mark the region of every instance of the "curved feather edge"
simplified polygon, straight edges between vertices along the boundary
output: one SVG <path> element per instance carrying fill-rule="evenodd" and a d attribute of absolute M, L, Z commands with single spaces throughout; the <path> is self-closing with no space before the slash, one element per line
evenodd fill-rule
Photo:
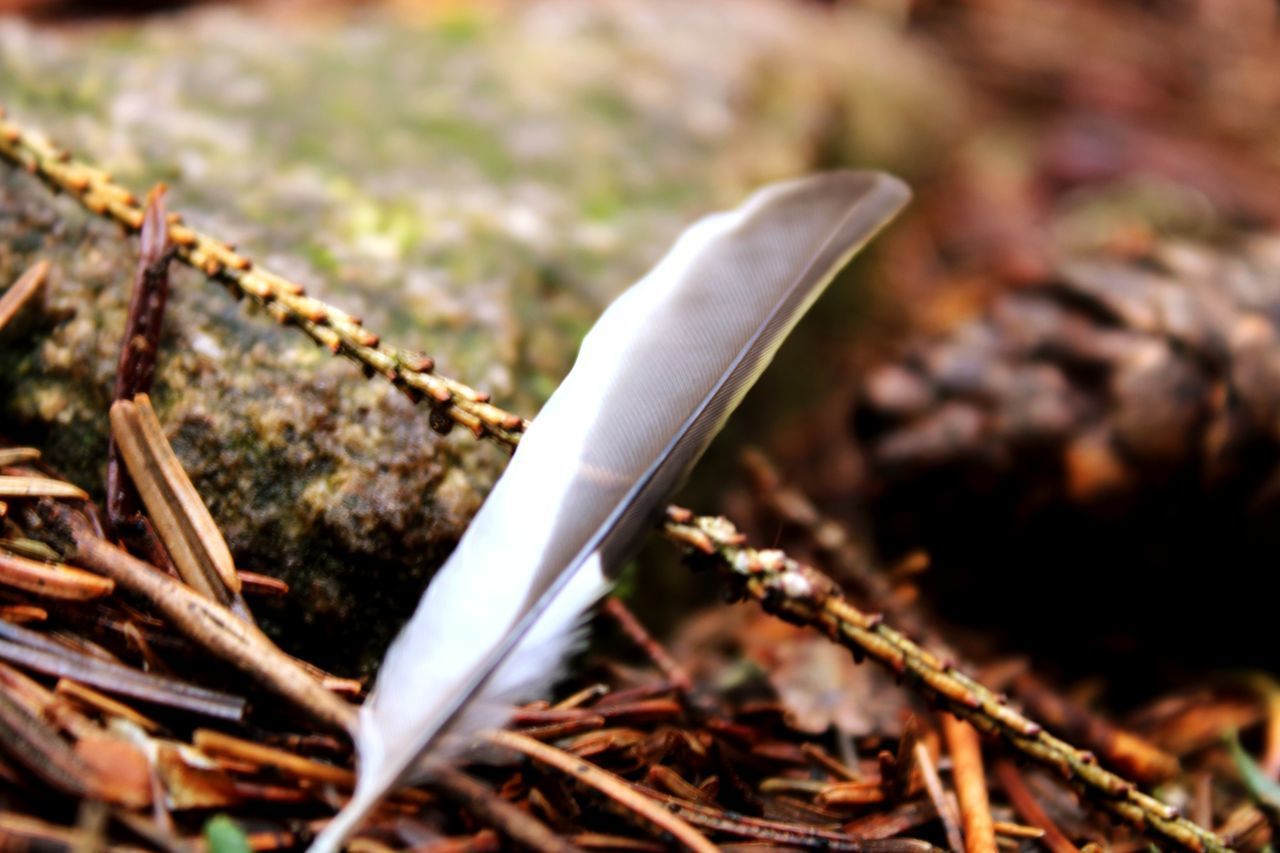
<path fill-rule="evenodd" d="M 835 172 L 774 184 L 759 191 L 736 210 L 708 216 L 685 231 L 664 260 L 611 304 L 585 338 L 574 367 L 523 437 L 518 451 L 386 657 L 375 690 L 363 707 L 356 738 L 360 759 L 358 785 L 351 801 L 314 843 L 315 851 L 335 850 L 393 785 L 420 775 L 423 756 L 443 761 L 479 729 L 500 725 L 509 717 L 513 702 L 552 679 L 583 633 L 584 614 L 607 587 L 605 576 L 624 559 L 797 321 L 834 275 L 905 204 L 910 192 L 897 179 L 879 173 Z"/>

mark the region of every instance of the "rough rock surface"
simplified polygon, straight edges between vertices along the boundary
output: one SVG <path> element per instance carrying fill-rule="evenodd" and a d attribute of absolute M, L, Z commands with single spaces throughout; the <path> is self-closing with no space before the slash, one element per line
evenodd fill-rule
<path fill-rule="evenodd" d="M 909 173 L 946 140 L 948 101 L 927 60 L 906 57 L 895 35 L 860 17 L 798 5 L 744 2 L 630 4 L 556 0 L 544 3 L 300 20 L 247 10 L 198 10 L 167 18 L 56 30 L 0 20 L 0 96 L 16 121 L 43 129 L 135 190 L 165 180 L 172 209 L 276 271 L 296 277 L 311 293 L 365 317 L 366 325 L 396 344 L 427 350 L 445 372 L 484 389 L 515 411 L 532 414 L 566 369 L 581 335 L 605 302 L 656 258 L 673 236 L 699 212 L 734 200 L 761 181 L 836 163 L 878 164 Z M 280 576 L 293 588 L 285 602 L 258 605 L 265 622 L 315 661 L 348 670 L 372 660 L 415 601 L 427 575 L 443 559 L 503 464 L 504 453 L 459 433 L 442 439 L 398 392 L 324 353 L 185 268 L 176 273 L 155 397 L 174 445 L 227 536 L 242 568 Z M 106 414 L 135 241 L 0 164 L 0 283 L 41 256 L 55 263 L 44 312 L 0 336 L 0 409 L 5 435 L 44 446 L 51 461 L 87 487 L 102 483 Z M 895 54 L 892 80 L 878 73 L 880 56 Z"/>

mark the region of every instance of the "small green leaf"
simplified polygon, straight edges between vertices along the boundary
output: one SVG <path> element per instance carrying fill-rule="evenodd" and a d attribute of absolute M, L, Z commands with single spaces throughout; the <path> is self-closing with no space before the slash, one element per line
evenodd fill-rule
<path fill-rule="evenodd" d="M 251 853 L 251 848 L 244 833 L 236 822 L 224 814 L 219 814 L 210 819 L 204 827 L 203 834 L 206 841 L 209 853 Z"/>

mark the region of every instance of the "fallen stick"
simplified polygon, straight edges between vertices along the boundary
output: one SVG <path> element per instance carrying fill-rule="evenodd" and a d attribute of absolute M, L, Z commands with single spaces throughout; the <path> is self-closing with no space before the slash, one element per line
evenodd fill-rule
<path fill-rule="evenodd" d="M 697 516 L 685 509 L 670 507 L 663 530 L 668 538 L 688 549 L 692 560 L 714 565 L 740 597 L 753 599 L 771 614 L 791 623 L 813 627 L 850 649 L 856 659 L 871 658 L 906 679 L 935 704 L 972 724 L 981 732 L 993 735 L 1036 763 L 1052 769 L 1109 812 L 1155 836 L 1191 851 L 1223 851 L 1228 849 L 1216 835 L 1180 815 L 1178 810 L 1144 793 L 1131 782 L 1099 766 L 1094 756 L 1053 736 L 1014 709 L 1000 696 L 890 627 L 879 615 L 865 613 L 848 601 L 832 579 L 776 550 L 759 550 L 745 546 L 743 536 L 724 518 Z"/>

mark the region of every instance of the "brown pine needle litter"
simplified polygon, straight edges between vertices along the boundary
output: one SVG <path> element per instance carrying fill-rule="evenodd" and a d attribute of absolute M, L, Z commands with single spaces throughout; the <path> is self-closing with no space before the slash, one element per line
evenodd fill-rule
<path fill-rule="evenodd" d="M 38 460 L 41 454 L 39 450 L 34 448 L 20 447 L 16 448 L 0 448 L 0 468 L 32 462 Z"/>
<path fill-rule="evenodd" d="M 121 821 L 160 846 L 181 847 L 192 827 L 179 813 L 189 809 L 228 809 L 258 821 L 275 809 L 311 804 L 307 818 L 251 835 L 258 850 L 298 845 L 323 822 L 312 817 L 340 804 L 352 781 L 350 747 L 332 735 L 353 726 L 357 707 L 333 693 L 338 683 L 284 653 L 261 631 L 232 612 L 224 593 L 243 588 L 221 537 L 171 454 L 144 396 L 115 403 L 112 428 L 150 518 L 186 583 L 106 539 L 82 491 L 33 471 L 17 470 L 6 477 L 28 481 L 1 493 L 23 536 L 53 549 L 54 563 L 0 551 L 0 583 L 20 607 L 32 608 L 25 595 L 70 599 L 50 630 L 34 631 L 0 620 L 0 656 L 18 668 L 59 680 L 54 692 L 4 665 L 0 674 L 0 711 L 4 756 L 0 775 L 12 781 L 34 777 L 71 798 L 135 804 L 141 788 L 114 790 L 93 767 L 140 766 L 152 812 L 131 812 Z M 707 851 L 731 841 L 827 849 L 920 850 L 931 845 L 900 834 L 942 820 L 949 845 L 962 845 L 945 780 L 923 740 L 903 737 L 896 761 L 890 752 L 870 765 L 814 755 L 814 745 L 783 721 L 760 723 L 742 707 L 711 715 L 686 703 L 690 676 L 625 610 L 615 607 L 614 617 L 666 675 L 664 681 L 620 689 L 587 687 L 557 707 L 538 702 L 517 714 L 512 731 L 492 732 L 487 740 L 533 759 L 516 771 L 485 771 L 498 781 L 492 788 L 451 771 L 436 786 L 465 812 L 443 811 L 432 794 L 403 792 L 384 805 L 350 849 L 393 849 L 416 844 L 447 824 L 465 848 L 491 849 L 499 833 L 539 849 L 654 849 L 645 842 L 591 830 L 629 826 L 660 845 Z M 919 694 L 1036 764 L 1052 769 L 1096 805 L 1163 842 L 1196 851 L 1227 849 L 1221 839 L 1098 764 L 1093 755 L 1055 737 L 967 675 L 848 601 L 830 578 L 777 550 L 754 550 L 728 521 L 672 508 L 663 531 L 698 563 L 716 567 L 731 591 L 789 622 L 808 626 L 904 678 Z M 490 405 L 487 395 L 434 373 L 431 358 L 387 345 L 352 315 L 306 296 L 302 287 L 261 267 L 172 214 L 162 217 L 175 257 L 263 304 L 271 315 L 430 402 L 438 424 L 456 424 L 513 448 L 528 421 Z M 161 202 L 146 209 L 107 174 L 0 114 L 0 157 L 27 169 L 97 214 L 137 231 Z M 1034 831 L 983 815 L 974 784 L 982 774 L 981 746 L 970 742 L 954 770 L 972 850 L 990 850 L 992 836 L 1031 838 Z M 83 842 L 75 831 L 34 817 L 0 813 L 0 845 L 27 843 L 70 849 Z M 157 665 L 173 658 L 230 667 L 254 678 L 254 689 L 222 677 L 223 690 L 137 669 L 128 661 Z M 995 772 L 1013 803 L 1056 850 L 1071 846 L 1004 761 Z M 25 304 L 49 270 L 38 264 L 4 295 L 0 307 Z M 206 729 L 192 732 L 191 716 L 225 720 L 239 735 Z M 16 449 L 0 460 L 9 469 L 34 460 L 30 451 Z M 307 715 L 283 717 L 254 717 L 258 703 L 278 713 L 291 707 Z M 843 545 L 834 543 L 830 556 L 857 569 Z M 40 792 L 22 801 L 37 814 L 49 793 Z M 924 775 L 929 799 L 913 783 L 914 771 Z M 620 824 L 595 816 L 599 802 Z"/>
<path fill-rule="evenodd" d="M 282 651 L 259 630 L 217 603 L 99 538 L 82 518 L 61 507 L 45 505 L 42 509 L 48 522 L 56 529 L 63 552 L 74 562 L 107 576 L 123 587 L 146 600 L 192 640 L 277 692 L 320 721 L 335 728 L 348 729 L 354 722 L 355 709 L 323 687 L 319 680 Z"/>
<path fill-rule="evenodd" d="M 87 493 L 73 485 L 43 477 L 33 476 L 8 476 L 0 475 L 0 497 L 10 498 L 23 497 L 48 497 L 84 500 L 88 497 Z"/>
<path fill-rule="evenodd" d="M 980 742 L 977 732 L 971 725 L 948 714 L 942 714 L 940 723 L 952 762 L 952 773 L 959 805 L 965 853 L 994 853 L 996 846 L 994 821 L 991 814 Z"/>
<path fill-rule="evenodd" d="M 921 774 L 927 792 L 936 812 L 943 824 L 949 849 L 957 851 L 965 850 L 965 844 L 954 805 L 943 785 L 934 761 L 926 744 L 918 741 L 914 748 L 915 763 Z"/>
<path fill-rule="evenodd" d="M 100 575 L 83 571 L 63 564 L 41 562 L 14 554 L 0 552 L 0 583 L 44 597 L 77 600 L 96 598 L 108 595 L 114 590 L 114 582 Z"/>
<path fill-rule="evenodd" d="M 1040 806 L 1027 786 L 1016 766 L 1006 760 L 999 760 L 994 768 L 997 778 L 1022 818 L 1042 831 L 1043 835 L 1039 840 L 1053 853 L 1079 853 L 1079 849 L 1067 838 Z"/>
<path fill-rule="evenodd" d="M 575 694 L 553 713 L 589 721 L 585 733 L 546 730 L 553 709 L 532 707 L 517 716 L 516 725 L 528 727 L 522 735 L 503 731 L 490 736 L 493 742 L 519 751 L 581 783 L 590 786 L 633 815 L 638 815 L 693 849 L 711 849 L 707 834 L 768 841 L 793 846 L 821 846 L 827 849 L 860 849 L 858 838 L 841 832 L 838 821 L 810 826 L 793 820 L 763 819 L 731 813 L 716 804 L 716 798 L 694 793 L 705 789 L 681 776 L 673 767 L 655 763 L 664 770 L 646 772 L 646 779 L 667 789 L 666 794 L 602 769 L 592 770 L 602 759 L 626 768 L 642 756 L 663 754 L 653 750 L 693 750 L 689 755 L 700 761 L 723 761 L 713 754 L 726 747 L 715 745 L 720 737 L 729 736 L 735 750 L 745 749 L 760 756 L 794 754 L 793 760 L 807 765 L 807 749 L 780 749 L 786 742 L 758 741 L 752 746 L 752 740 L 760 736 L 750 728 L 725 720 L 719 724 L 722 735 L 696 734 L 697 728 L 688 730 L 693 739 L 678 734 L 681 718 L 689 713 L 679 702 L 653 695 L 654 688 L 601 695 L 601 689 L 593 686 Z M 274 780 L 271 785 L 243 784 L 220 791 L 215 799 L 228 805 L 235 802 L 250 803 L 256 797 L 279 802 L 284 796 L 324 799 L 331 786 L 338 792 L 349 790 L 354 778 L 349 764 L 350 758 L 339 748 L 335 754 L 343 764 L 335 764 L 298 754 L 283 744 L 276 746 L 205 729 L 194 732 L 191 746 L 224 769 L 219 773 L 257 778 L 268 772 Z M 76 509 L 45 502 L 36 505 L 53 529 L 61 525 L 70 528 L 53 541 L 65 544 L 66 539 L 89 555 L 84 565 L 112 565 L 122 583 L 136 583 L 122 567 L 138 563 L 86 531 L 84 525 L 75 521 Z M 833 805 L 842 799 L 830 793 L 858 773 L 828 757 L 826 763 L 838 767 L 826 779 L 803 785 L 798 778 L 789 786 L 758 783 L 759 796 L 788 801 L 798 793 Z M 372 832 L 407 819 L 406 814 L 426 806 L 429 800 L 401 795 L 385 807 Z M 239 666 L 245 666 L 243 651 L 209 636 L 217 630 L 198 626 L 190 635 L 218 657 Z M 158 609 L 177 624 L 182 620 L 160 603 L 179 583 L 148 567 L 141 569 L 166 592 L 158 592 L 142 583 L 136 589 L 155 599 Z M 562 791 L 548 801 L 543 794 L 530 800 L 550 824 L 563 826 L 574 819 L 553 803 L 564 795 Z M 735 538 L 721 520 L 694 519 L 673 511 L 683 524 L 714 531 L 718 540 Z M 83 706 L 102 717 L 131 721 L 140 733 L 147 727 L 114 709 L 110 702 L 87 700 Z M 477 801 L 472 803 L 473 813 L 487 815 L 490 822 L 499 823 L 515 817 L 490 801 L 487 807 Z M 169 709 L 182 708 L 187 691 L 174 694 L 153 691 L 147 699 Z M 442 789 L 450 789 L 453 796 L 482 796 L 484 791 L 453 778 L 452 784 L 442 783 Z M 886 797 L 879 795 L 862 803 L 845 803 L 840 809 L 880 808 Z M 250 629 L 228 613 L 220 624 L 239 633 Z M 510 794 L 534 796 L 528 779 L 507 790 Z M 306 735 L 296 742 L 305 750 L 322 746 L 324 740 Z M 505 826 L 504 834 L 520 832 L 526 838 L 541 831 L 530 827 Z M 188 591 L 185 602 L 200 601 L 208 611 L 218 607 L 204 597 Z M 541 742 L 548 738 L 567 739 L 560 750 Z M 645 719 L 658 726 L 650 732 L 632 727 Z M 122 696 L 119 677 L 98 689 L 112 689 Z M 24 744 L 37 736 L 23 733 L 19 717 L 17 730 Z M 61 688 L 59 692 L 86 697 L 84 690 Z M 291 779 L 302 788 L 280 787 L 282 779 Z M 298 701 L 277 683 L 272 685 L 279 693 Z M 672 691 L 670 684 L 659 683 L 657 690 Z M 98 552 L 107 549 L 115 553 L 109 558 Z M 37 740 L 35 749 L 43 742 L 47 753 L 51 749 L 45 741 Z M 205 792 L 203 803 L 215 795 Z M 346 720 L 346 711 L 336 715 Z M 917 742 L 917 753 L 925 747 Z M 1026 835 L 1027 829 L 1013 830 Z M 92 666 L 108 666 L 105 661 Z"/>
<path fill-rule="evenodd" d="M 507 731 L 491 731 L 484 736 L 490 743 L 517 751 L 536 761 L 553 767 L 570 776 L 580 783 L 595 788 L 669 834 L 685 848 L 700 853 L 713 853 L 718 849 L 706 837 L 668 809 L 633 789 L 626 781 L 580 758 L 524 735 Z"/>

